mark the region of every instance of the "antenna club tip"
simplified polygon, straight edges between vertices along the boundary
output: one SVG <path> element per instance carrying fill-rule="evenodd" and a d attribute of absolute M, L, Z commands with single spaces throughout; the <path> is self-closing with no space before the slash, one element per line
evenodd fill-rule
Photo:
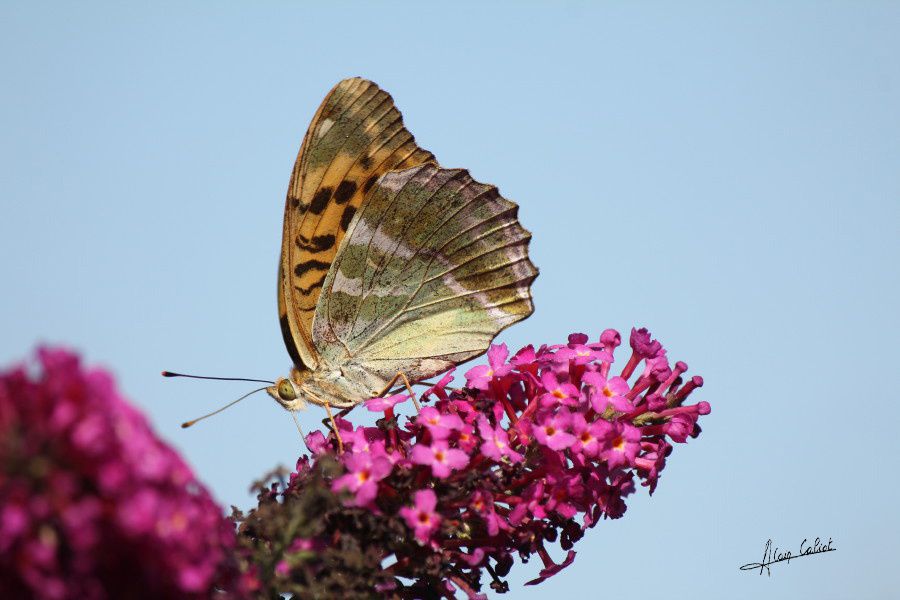
<path fill-rule="evenodd" d="M 165 370 L 161 371 L 161 376 L 166 377 L 173 377 L 175 374 L 169 371 Z"/>
<path fill-rule="evenodd" d="M 194 423 L 194 421 L 189 421 L 181 424 L 181 428 L 185 429 L 191 427 Z"/>

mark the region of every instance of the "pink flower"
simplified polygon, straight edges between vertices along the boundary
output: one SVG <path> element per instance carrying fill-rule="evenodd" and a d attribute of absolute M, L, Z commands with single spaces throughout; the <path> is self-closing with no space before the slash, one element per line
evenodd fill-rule
<path fill-rule="evenodd" d="M 646 367 L 644 373 L 645 376 L 650 377 L 653 381 L 662 382 L 668 378 L 672 371 L 669 365 L 665 349 L 660 349 L 656 356 L 646 359 Z"/>
<path fill-rule="evenodd" d="M 680 443 L 686 442 L 688 437 L 692 434 L 695 423 L 694 419 L 688 414 L 681 413 L 675 415 L 665 424 L 662 427 L 663 432 L 673 439 L 673 441 Z"/>
<path fill-rule="evenodd" d="M 392 463 L 385 457 L 363 452 L 346 454 L 343 461 L 349 472 L 335 480 L 332 486 L 333 490 L 337 491 L 345 489 L 354 493 L 353 505 L 364 506 L 371 504 L 377 494 L 378 482 L 385 478 L 392 470 Z"/>
<path fill-rule="evenodd" d="M 432 438 L 442 440 L 447 439 L 453 431 L 461 431 L 465 429 L 465 425 L 462 420 L 458 415 L 450 413 L 442 413 L 432 407 L 423 407 L 420 411 L 417 418 L 417 422 L 425 425 L 431 433 Z"/>
<path fill-rule="evenodd" d="M 319 431 L 314 431 L 306 436 L 305 440 L 307 448 L 314 454 L 320 454 L 326 452 L 328 448 L 328 445 L 325 436 Z"/>
<path fill-rule="evenodd" d="M 586 387 L 589 401 L 594 410 L 603 415 L 609 405 L 614 410 L 620 412 L 630 412 L 633 408 L 631 403 L 625 396 L 630 390 L 630 385 L 621 377 L 615 376 L 608 379 L 597 372 L 589 372 L 584 374 L 582 381 Z"/>
<path fill-rule="evenodd" d="M 550 485 L 548 497 L 544 505 L 547 510 L 552 510 L 564 518 L 568 519 L 573 517 L 577 514 L 578 510 L 574 503 L 579 498 L 583 495 L 583 485 L 580 477 L 576 475 L 571 477 L 563 474 L 552 474 L 547 478 Z"/>
<path fill-rule="evenodd" d="M 644 476 L 645 480 L 641 485 L 648 486 L 651 494 L 655 491 L 659 476 L 665 465 L 667 456 L 672 449 L 671 445 L 663 439 L 657 439 L 655 443 L 647 442 L 644 446 L 645 452 L 635 460 L 635 466 L 640 470 L 646 472 Z"/>
<path fill-rule="evenodd" d="M 84 369 L 76 355 L 65 350 L 44 348 L 37 351 L 40 370 L 15 369 L 0 373 L 0 538 L 0 587 L 5 597 L 85 598 L 90 597 L 131 597 L 138 590 L 147 597 L 207 597 L 237 581 L 237 571 L 230 554 L 235 544 L 234 527 L 179 455 L 156 436 L 146 419 L 120 395 L 110 374 L 100 369 Z"/>
<path fill-rule="evenodd" d="M 467 454 L 459 449 L 451 449 L 445 441 L 434 441 L 430 446 L 419 443 L 413 446 L 411 456 L 413 463 L 430 466 L 434 476 L 442 479 L 448 477 L 452 471 L 465 467 L 469 461 Z"/>
<path fill-rule="evenodd" d="M 402 507 L 399 512 L 409 526 L 414 532 L 415 537 L 423 543 L 427 543 L 438 529 L 441 522 L 441 516 L 435 510 L 437 503 L 437 497 L 432 489 L 425 489 L 416 492 L 414 496 L 414 507 Z"/>
<path fill-rule="evenodd" d="M 630 339 L 630 344 L 635 353 L 642 358 L 654 358 L 662 348 L 660 342 L 652 339 L 649 331 L 645 328 L 638 329 L 632 328 Z"/>
<path fill-rule="evenodd" d="M 446 386 L 453 381 L 455 368 L 455 367 L 449 371 L 434 385 L 426 389 L 426 390 L 422 396 L 423 399 L 427 398 L 432 395 L 436 396 L 440 399 L 447 399 Z"/>
<path fill-rule="evenodd" d="M 605 350 L 602 343 L 588 344 L 588 335 L 582 334 L 571 334 L 569 337 L 569 343 L 564 347 L 558 350 L 555 357 L 558 362 L 570 362 L 578 366 L 597 361 L 612 362 L 613 358 L 611 352 Z"/>
<path fill-rule="evenodd" d="M 384 454 L 384 441 L 385 437 L 384 432 L 375 427 L 365 427 L 361 426 L 353 430 L 342 432 L 342 438 L 345 446 L 350 447 L 354 453 L 367 453 Z"/>
<path fill-rule="evenodd" d="M 480 440 L 474 433 L 473 429 L 469 426 L 464 429 L 459 431 L 456 437 L 456 444 L 459 449 L 468 454 L 472 454 L 473 450 L 479 445 Z"/>
<path fill-rule="evenodd" d="M 573 563 L 577 552 L 570 550 L 562 563 L 558 564 L 549 559 L 549 555 L 544 561 L 546 567 L 540 571 L 538 578 L 529 581 L 524 585 L 536 585 L 556 574 Z"/>
<path fill-rule="evenodd" d="M 572 429 L 575 439 L 571 446 L 572 450 L 591 458 L 597 456 L 600 450 L 601 441 L 606 435 L 611 426 L 606 420 L 599 419 L 589 424 L 582 413 L 577 413 L 572 415 Z"/>
<path fill-rule="evenodd" d="M 499 427 L 492 427 L 488 419 L 482 416 L 479 420 L 478 425 L 479 434 L 484 441 L 481 445 L 480 451 L 485 456 L 499 462 L 501 461 L 503 456 L 507 456 L 512 462 L 518 462 L 522 460 L 523 456 L 510 448 L 508 435 L 506 431 Z"/>
<path fill-rule="evenodd" d="M 605 350 L 611 353 L 621 344 L 621 337 L 618 331 L 612 329 L 608 329 L 603 331 L 600 336 L 600 343 Z"/>
<path fill-rule="evenodd" d="M 670 369 L 665 349 L 643 329 L 631 332 L 631 354 L 624 366 L 613 373 L 614 353 L 622 342 L 619 333 L 609 328 L 592 344 L 586 334 L 571 334 L 567 344 L 523 348 L 506 365 L 507 347 L 492 346 L 486 365 L 469 370 L 465 389 L 447 390 L 448 376 L 422 396 L 435 398 L 414 417 L 379 420 L 378 427 L 356 428 L 339 424 L 348 453 L 342 457 L 344 472 L 332 476 L 324 455 L 334 455 L 337 445 L 332 436 L 321 445 L 325 452 L 312 463 L 299 461 L 297 475 L 291 477 L 291 490 L 326 480 L 335 488 L 353 491 L 353 515 L 333 515 L 324 521 L 315 548 L 326 551 L 340 539 L 369 548 L 371 523 L 400 518 L 413 530 L 413 549 L 396 539 L 384 552 L 398 556 L 377 588 L 401 597 L 413 597 L 427 587 L 450 597 L 457 593 L 479 598 L 480 569 L 488 566 L 499 590 L 515 556 L 538 555 L 545 564 L 535 584 L 559 572 L 574 560 L 573 544 L 590 528 L 607 518 L 620 518 L 626 511 L 625 499 L 636 490 L 636 481 L 654 491 L 672 448 L 668 441 L 682 442 L 701 433 L 697 420 L 710 411 L 708 403 L 686 404 L 687 397 L 704 382 L 701 377 L 683 377 L 688 365 L 679 361 Z M 554 563 L 545 547 L 556 540 L 567 554 L 561 563 Z M 82 441 L 92 449 L 101 437 L 88 427 Z M 72 517 L 74 522 L 92 517 L 88 510 Z M 291 562 L 291 577 L 301 571 Z M 438 535 L 446 522 L 447 538 Z M 69 418 L 63 411 L 58 418 L 61 423 Z"/>
<path fill-rule="evenodd" d="M 527 488 L 523 494 L 521 499 L 509 513 L 509 523 L 515 527 L 521 526 L 525 521 L 525 517 L 530 514 L 533 519 L 544 519 L 548 516 L 545 508 L 547 504 L 548 500 L 546 493 L 546 485 L 543 480 L 539 480 Z"/>
<path fill-rule="evenodd" d="M 633 464 L 638 453 L 641 434 L 639 429 L 623 421 L 616 421 L 606 430 L 603 441 L 603 449 L 599 455 L 611 467 Z"/>
<path fill-rule="evenodd" d="M 491 346 L 487 353 L 488 357 L 489 365 L 483 365 L 477 366 L 469 370 L 465 375 L 467 382 L 467 386 L 474 389 L 487 390 L 490 383 L 494 378 L 499 378 L 504 376 L 512 370 L 512 366 L 504 364 L 508 355 L 508 350 L 505 344 Z"/>
<path fill-rule="evenodd" d="M 578 388 L 570 383 L 564 383 L 559 381 L 555 373 L 550 370 L 545 370 L 541 377 L 541 382 L 547 393 L 542 395 L 540 400 L 543 407 L 551 407 L 559 405 L 568 406 L 572 407 L 577 406 L 580 394 Z"/>
<path fill-rule="evenodd" d="M 376 412 L 383 412 L 394 407 L 397 404 L 409 399 L 409 395 L 405 393 L 400 393 L 391 396 L 383 397 L 377 397 L 366 400 L 364 404 L 369 411 Z"/>
<path fill-rule="evenodd" d="M 489 492 L 482 490 L 477 490 L 473 496 L 470 506 L 484 521 L 488 535 L 493 536 L 497 535 L 501 529 L 508 531 L 509 527 L 495 512 L 493 495 Z"/>
<path fill-rule="evenodd" d="M 567 431 L 571 424 L 571 413 L 564 409 L 562 409 L 554 415 L 547 415 L 534 427 L 534 434 L 537 440 L 542 444 L 554 450 L 562 450 L 567 448 L 576 442 L 576 437 Z"/>
<path fill-rule="evenodd" d="M 520 370 L 531 366 L 537 359 L 533 345 L 527 345 L 518 351 L 510 361 L 511 365 Z"/>

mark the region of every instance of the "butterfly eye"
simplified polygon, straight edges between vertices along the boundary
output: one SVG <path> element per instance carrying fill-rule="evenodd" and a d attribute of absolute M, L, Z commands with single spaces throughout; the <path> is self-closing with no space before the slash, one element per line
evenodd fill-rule
<path fill-rule="evenodd" d="M 282 379 L 278 384 L 277 389 L 279 397 L 283 400 L 293 400 L 297 398 L 294 388 L 290 382 L 286 379 Z"/>

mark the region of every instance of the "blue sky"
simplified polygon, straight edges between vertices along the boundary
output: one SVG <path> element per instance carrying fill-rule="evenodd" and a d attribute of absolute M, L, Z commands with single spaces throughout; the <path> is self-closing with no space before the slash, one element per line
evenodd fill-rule
<path fill-rule="evenodd" d="M 275 283 L 284 196 L 293 160 L 310 118 L 327 90 L 341 78 L 361 74 L 392 93 L 412 133 L 448 167 L 464 167 L 521 205 L 520 221 L 534 233 L 531 254 L 542 273 L 533 288 L 537 312 L 499 338 L 512 346 L 563 341 L 569 332 L 646 326 L 707 382 L 696 396 L 713 404 L 700 438 L 674 450 L 654 498 L 636 494 L 624 519 L 600 524 L 579 543 L 575 565 L 539 587 L 519 587 L 538 570 L 535 563 L 513 569 L 515 598 L 665 596 L 672 598 L 888 598 L 900 593 L 895 573 L 897 513 L 895 398 L 900 202 L 900 4 L 895 2 L 611 3 L 452 3 L 440 8 L 397 2 L 366 5 L 340 2 L 316 10 L 302 3 L 159 3 L 139 9 L 115 3 L 6 2 L 0 9 L 0 182 L 1 364 L 20 360 L 39 342 L 66 344 L 115 372 L 125 393 L 149 415 L 159 433 L 181 451 L 224 505 L 249 506 L 248 483 L 276 464 L 292 464 L 301 448 L 291 418 L 261 394 L 186 432 L 178 424 L 240 396 L 248 385 L 162 380 L 160 369 L 267 378 L 285 374 L 290 364 L 277 325 Z M 831 537 L 838 552 L 776 566 L 771 578 L 738 571 L 739 565 L 758 560 L 768 537 L 787 549 L 815 536 Z M 324 416 L 315 408 L 302 417 L 311 426 Z"/>

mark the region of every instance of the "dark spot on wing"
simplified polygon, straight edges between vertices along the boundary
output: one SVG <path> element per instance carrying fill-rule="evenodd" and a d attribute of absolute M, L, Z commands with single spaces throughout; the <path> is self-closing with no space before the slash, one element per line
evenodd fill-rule
<path fill-rule="evenodd" d="M 369 169 L 372 165 L 373 161 L 372 157 L 368 155 L 364 155 L 360 160 L 360 165 L 365 169 Z"/>
<path fill-rule="evenodd" d="M 315 289 L 320 288 L 323 286 L 327 273 L 325 273 L 315 282 L 309 285 L 308 287 L 294 286 L 297 291 L 303 295 L 307 295 Z"/>
<path fill-rule="evenodd" d="M 336 243 L 335 235 L 331 234 L 315 236 L 310 240 L 301 234 L 296 237 L 296 244 L 299 249 L 314 253 L 329 249 Z"/>
<path fill-rule="evenodd" d="M 300 203 L 299 204 L 299 199 L 295 197 L 294 197 L 290 199 L 290 203 L 293 208 L 298 208 Z"/>
<path fill-rule="evenodd" d="M 373 173 L 366 181 L 363 186 L 363 191 L 366 193 L 371 189 L 378 180 L 378 175 Z"/>
<path fill-rule="evenodd" d="M 342 229 L 346 231 L 356 211 L 355 207 L 349 204 L 344 210 L 342 215 L 340 224 Z"/>
<path fill-rule="evenodd" d="M 294 271 L 295 276 L 300 277 L 309 270 L 323 270 L 327 271 L 330 266 L 330 263 L 316 260 L 311 260 L 296 264 Z"/>
<path fill-rule="evenodd" d="M 312 213 L 317 215 L 322 213 L 328 204 L 332 193 L 332 187 L 323 187 L 317 191 L 310 205 L 309 210 Z"/>
<path fill-rule="evenodd" d="M 350 200 L 357 188 L 356 183 L 344 179 L 338 186 L 334 194 L 335 202 L 339 204 L 343 204 Z"/>

